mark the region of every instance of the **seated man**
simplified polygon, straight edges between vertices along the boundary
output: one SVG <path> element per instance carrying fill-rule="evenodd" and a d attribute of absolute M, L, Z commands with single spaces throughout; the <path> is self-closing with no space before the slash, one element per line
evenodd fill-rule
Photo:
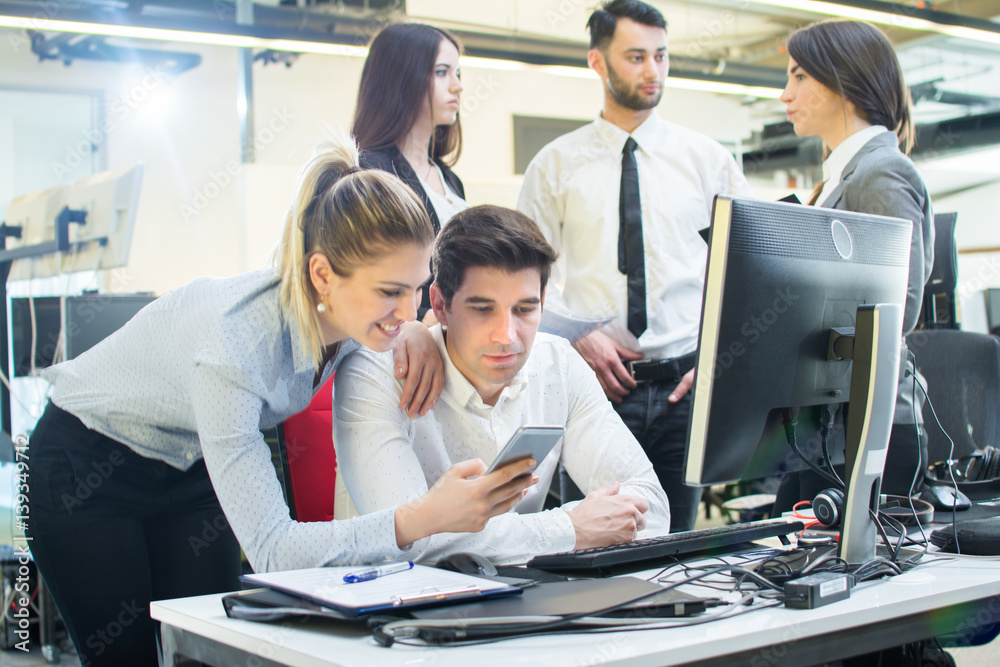
<path fill-rule="evenodd" d="M 412 557 L 430 561 L 458 551 L 473 551 L 501 563 L 522 562 L 537 554 L 606 545 L 631 540 L 645 526 L 664 534 L 669 526 L 668 500 L 643 450 L 608 402 L 593 371 L 565 339 L 537 332 L 545 288 L 555 254 L 534 222 L 519 212 L 495 206 L 478 206 L 456 214 L 446 225 L 436 241 L 433 258 L 435 281 L 430 290 L 432 306 L 440 324 L 432 329 L 445 361 L 445 387 L 437 403 L 425 416 L 412 419 L 398 407 L 403 386 L 396 380 L 391 356 L 359 351 L 343 362 L 335 379 L 334 437 L 341 474 L 360 513 L 365 514 L 421 496 L 453 463 L 476 457 L 490 463 L 517 428 L 523 425 L 564 425 L 565 436 L 535 470 L 541 482 L 529 489 L 513 512 L 493 518 L 479 533 L 434 535 L 414 544 Z M 546 490 L 560 461 L 585 496 L 585 500 L 542 512 Z"/>

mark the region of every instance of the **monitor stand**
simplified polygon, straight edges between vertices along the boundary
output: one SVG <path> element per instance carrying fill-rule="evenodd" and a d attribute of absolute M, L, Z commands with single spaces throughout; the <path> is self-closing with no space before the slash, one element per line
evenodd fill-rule
<path fill-rule="evenodd" d="M 876 554 L 877 534 L 872 515 L 878 512 L 881 480 L 886 458 L 897 393 L 902 325 L 902 307 L 896 303 L 858 306 L 854 332 L 839 331 L 831 332 L 831 356 L 853 360 L 851 377 L 845 455 L 845 498 L 840 531 L 839 556 L 853 568 L 873 559 Z"/>

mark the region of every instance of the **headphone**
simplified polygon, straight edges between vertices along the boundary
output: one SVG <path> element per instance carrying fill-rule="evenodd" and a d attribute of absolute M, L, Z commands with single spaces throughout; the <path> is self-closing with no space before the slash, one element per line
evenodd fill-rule
<path fill-rule="evenodd" d="M 932 480 L 951 483 L 953 474 L 955 481 L 961 482 L 976 482 L 996 480 L 1000 477 L 1000 449 L 988 446 L 981 450 L 958 459 L 939 461 L 928 467 L 928 475 Z"/>
<path fill-rule="evenodd" d="M 812 503 L 812 506 L 815 517 L 822 525 L 828 528 L 839 526 L 842 517 L 845 498 L 842 490 L 835 488 L 828 488 L 819 492 L 815 497 Z"/>
<path fill-rule="evenodd" d="M 933 507 L 929 502 L 916 498 L 911 499 L 906 497 L 889 495 L 882 497 L 886 500 L 879 507 L 880 513 L 889 515 L 905 525 L 915 525 L 916 520 L 922 523 L 929 523 L 932 519 L 934 511 Z M 828 488 L 819 492 L 812 502 L 812 509 L 817 520 L 826 528 L 833 528 L 839 526 L 842 520 L 845 497 L 842 490 L 835 488 Z"/>

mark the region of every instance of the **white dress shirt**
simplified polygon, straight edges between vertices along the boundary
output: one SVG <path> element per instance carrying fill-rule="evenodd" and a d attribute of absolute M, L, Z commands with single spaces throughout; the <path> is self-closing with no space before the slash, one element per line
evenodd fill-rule
<path fill-rule="evenodd" d="M 411 419 L 398 407 L 402 387 L 393 374 L 392 357 L 361 350 L 344 361 L 335 378 L 334 437 L 340 469 L 357 509 L 363 514 L 398 505 L 421 495 L 455 463 L 477 457 L 489 465 L 517 428 L 524 425 L 565 425 L 565 436 L 535 470 L 540 480 L 512 512 L 491 519 L 481 533 L 440 534 L 418 541 L 412 548 L 412 557 L 433 561 L 450 552 L 474 551 L 500 563 L 524 562 L 534 555 L 573 549 L 576 533 L 564 507 L 541 512 L 549 485 L 560 461 L 585 494 L 615 482 L 621 482 L 620 493 L 645 498 L 649 503 L 647 532 L 665 533 L 670 525 L 667 499 L 645 454 L 606 399 L 593 372 L 565 339 L 538 333 L 526 364 L 501 393 L 494 407 L 484 404 L 476 390 L 449 359 L 440 325 L 431 329 L 445 360 L 445 388 L 436 406 L 423 417 Z"/>
<path fill-rule="evenodd" d="M 284 319 L 278 301 L 279 278 L 275 270 L 267 269 L 227 278 L 200 278 L 152 302 L 118 331 L 77 358 L 49 368 L 42 373 L 53 385 L 52 402 L 81 420 L 88 427 L 126 445 L 139 454 L 185 471 L 203 456 L 221 506 L 253 568 L 258 572 L 379 561 L 405 554 L 396 547 L 394 509 L 344 522 L 308 523 L 292 522 L 273 466 L 271 453 L 260 432 L 305 408 L 313 396 L 315 371 L 311 352 L 301 341 L 296 323 Z M 336 358 L 323 369 L 324 381 L 359 343 L 344 340 Z"/>
<path fill-rule="evenodd" d="M 442 195 L 435 190 L 422 178 L 418 176 L 439 221 L 442 229 L 450 218 L 459 212 L 469 208 L 468 203 L 450 187 L 440 167 L 435 165 L 438 176 L 446 194 Z"/>
<path fill-rule="evenodd" d="M 697 232 L 709 226 L 714 195 L 753 196 L 733 157 L 720 144 L 698 133 L 661 119 L 654 111 L 630 136 L 639 144 L 635 154 L 638 170 L 643 229 L 648 328 L 637 342 L 627 329 L 627 281 L 618 268 L 619 206 L 622 150 L 630 134 L 599 117 L 592 123 L 556 139 L 541 150 L 527 168 L 517 208 L 538 223 L 546 237 L 565 262 L 565 274 L 556 264 L 546 299 L 561 299 L 555 286 L 562 284 L 561 296 L 570 310 L 588 318 L 615 317 L 603 330 L 631 349 L 641 350 L 648 359 L 676 358 L 696 349 L 708 245 Z"/>
<path fill-rule="evenodd" d="M 890 131 L 885 127 L 880 125 L 873 125 L 862 129 L 845 139 L 827 158 L 823 163 L 824 181 L 823 188 L 815 201 L 822 202 L 825 195 L 832 193 L 841 182 L 844 169 L 864 145 L 873 138 L 881 133 Z"/>

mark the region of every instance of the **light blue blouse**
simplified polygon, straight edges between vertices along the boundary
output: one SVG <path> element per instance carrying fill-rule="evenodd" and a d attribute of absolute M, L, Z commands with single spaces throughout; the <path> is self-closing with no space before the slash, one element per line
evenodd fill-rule
<path fill-rule="evenodd" d="M 203 456 L 220 503 L 253 568 L 258 572 L 313 567 L 328 563 L 351 564 L 401 557 L 405 553 L 396 547 L 393 509 L 346 521 L 301 523 L 291 521 L 262 431 L 305 408 L 313 396 L 314 365 L 309 350 L 300 340 L 297 323 L 283 319 L 279 304 L 279 280 L 275 269 L 265 269 L 228 278 L 200 278 L 154 301 L 112 336 L 77 358 L 49 368 L 43 374 L 53 385 L 52 402 L 79 418 L 88 427 L 125 444 L 139 454 L 183 470 Z M 323 370 L 323 382 L 359 344 L 349 339 Z"/>

